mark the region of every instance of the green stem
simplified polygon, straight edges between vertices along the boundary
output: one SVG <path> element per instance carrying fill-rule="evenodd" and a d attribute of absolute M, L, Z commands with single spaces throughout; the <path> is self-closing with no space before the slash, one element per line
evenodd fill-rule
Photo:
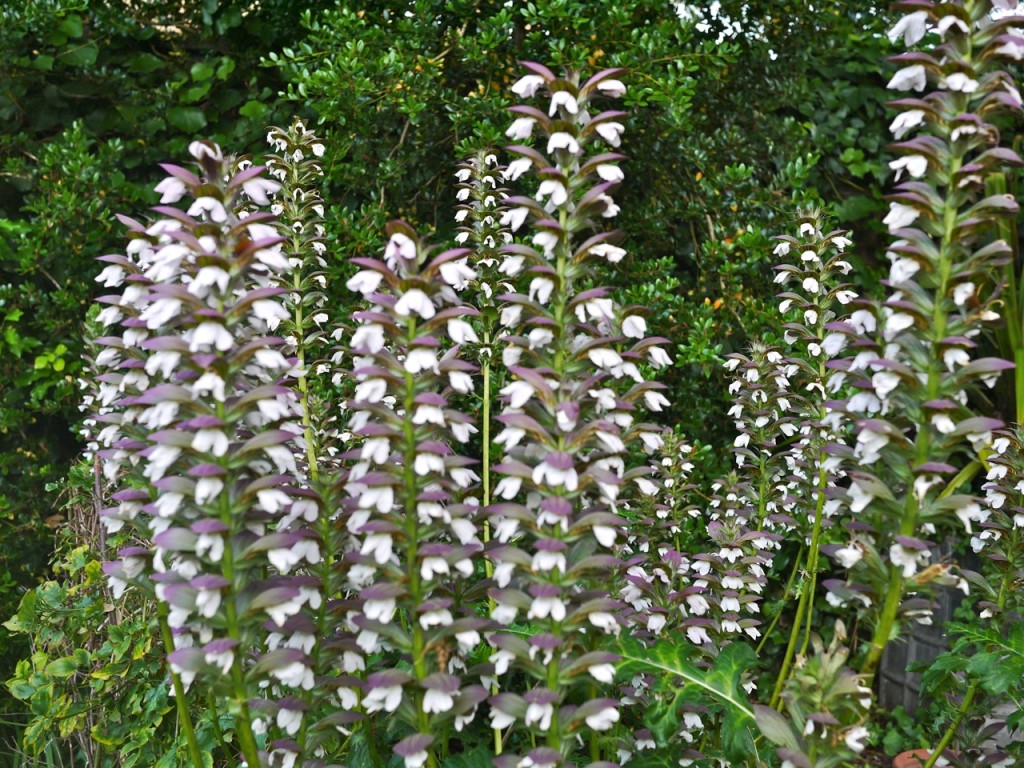
<path fill-rule="evenodd" d="M 814 600 L 819 569 L 820 541 L 824 514 L 825 492 L 828 480 L 828 476 L 824 466 L 827 455 L 823 452 L 819 452 L 818 461 L 819 472 L 816 489 L 817 495 L 813 528 L 808 558 L 808 569 L 811 580 L 808 592 L 808 608 L 806 617 L 807 621 L 804 637 L 801 647 L 800 654 L 806 655 L 809 645 L 813 622 L 814 606 Z"/>
<path fill-rule="evenodd" d="M 967 691 L 954 719 L 947 728 L 940 741 L 930 755 L 922 768 L 933 768 L 939 758 L 951 742 L 956 730 L 964 719 L 979 689 L 979 683 L 973 682 Z"/>
<path fill-rule="evenodd" d="M 800 590 L 800 596 L 783 661 L 779 674 L 775 684 L 770 702 L 771 707 L 777 709 L 781 702 L 781 694 L 789 673 L 792 663 L 801 628 L 803 624 L 803 619 L 809 592 L 804 585 Z"/>
<path fill-rule="evenodd" d="M 178 722 L 185 736 L 191 760 L 194 768 L 204 768 L 202 757 L 193 726 L 184 688 L 179 674 L 173 671 L 169 663 L 168 668 L 170 672 L 178 716 Z M 158 605 L 158 622 L 166 653 L 170 654 L 175 650 L 172 633 L 167 619 L 168 613 L 167 604 L 161 601 Z M 225 743 L 221 737 L 221 744 Z"/>
<path fill-rule="evenodd" d="M 793 585 L 802 563 L 804 548 L 802 544 L 795 560 L 783 594 L 782 604 L 769 626 L 762 636 L 761 640 L 756 649 L 756 653 L 760 654 L 764 646 L 775 627 L 779 621 L 784 611 L 785 604 L 791 594 Z"/>

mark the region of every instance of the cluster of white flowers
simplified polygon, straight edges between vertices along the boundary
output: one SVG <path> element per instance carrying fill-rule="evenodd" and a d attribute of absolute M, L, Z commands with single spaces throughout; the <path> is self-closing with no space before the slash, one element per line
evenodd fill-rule
<path fill-rule="evenodd" d="M 124 256 L 108 256 L 99 282 L 122 293 L 107 298 L 99 319 L 109 335 L 97 339 L 95 421 L 105 426 L 95 435 L 94 447 L 110 484 L 122 486 L 101 518 L 109 534 L 129 527 L 150 546 L 126 548 L 104 568 L 116 596 L 132 583 L 150 584 L 157 600 L 166 603 L 175 647 L 168 658 L 186 686 L 199 677 L 225 696 L 237 699 L 243 692 L 227 688 L 243 661 L 237 648 L 259 648 L 265 621 L 275 628 L 282 656 L 268 656 L 263 665 L 268 705 L 314 686 L 307 655 L 315 640 L 301 614 L 319 609 L 324 597 L 299 571 L 319 563 L 324 553 L 309 526 L 320 516 L 320 501 L 311 491 L 296 496 L 288 482 L 302 482 L 295 458 L 301 447 L 301 415 L 292 392 L 278 383 L 295 372 L 295 363 L 271 331 L 288 314 L 282 303 L 283 290 L 268 284 L 289 267 L 273 218 L 250 207 L 269 204 L 281 185 L 262 176 L 259 168 L 236 169 L 214 144 L 195 142 L 189 147 L 199 173 L 166 164 L 170 177 L 159 184 L 161 218 L 147 225 L 128 220 L 131 239 Z M 295 733 L 302 710 L 280 706 L 283 733 Z M 239 545 L 264 554 L 238 561 Z M 186 210 L 168 207 L 185 200 Z M 257 696 L 255 684 L 244 696 Z M 137 490 L 141 479 L 149 490 Z"/>
<path fill-rule="evenodd" d="M 487 689 L 460 678 L 487 622 L 448 596 L 461 592 L 452 585 L 473 580 L 482 545 L 475 520 L 479 505 L 476 488 L 480 478 L 454 447 L 466 444 L 478 429 L 455 406 L 456 399 L 472 394 L 474 366 L 462 359 L 459 346 L 480 341 L 469 320 L 478 313 L 460 303 L 457 292 L 476 277 L 464 248 L 429 256 L 410 227 L 393 221 L 382 259 L 354 259 L 359 269 L 347 285 L 369 302 L 369 308 L 353 315 L 358 322 L 340 356 L 351 360 L 349 373 L 356 386 L 346 406 L 348 428 L 355 440 L 343 493 L 350 499 L 346 526 L 355 545 L 347 558 L 347 588 L 353 598 L 345 620 L 354 641 L 342 659 L 347 674 L 366 674 L 361 705 L 365 712 L 395 712 L 404 700 L 411 703 L 413 735 L 394 746 L 408 768 L 424 764 L 432 744 L 426 721 L 451 720 L 459 731 L 471 723 Z M 393 667 L 374 672 L 369 658 L 396 648 L 418 660 L 409 674 Z M 390 664 L 391 655 L 383 654 L 381 664 Z"/>

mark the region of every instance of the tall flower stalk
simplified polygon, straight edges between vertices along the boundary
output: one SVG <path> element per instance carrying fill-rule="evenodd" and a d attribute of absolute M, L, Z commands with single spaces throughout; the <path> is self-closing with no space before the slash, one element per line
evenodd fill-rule
<path fill-rule="evenodd" d="M 981 383 L 992 385 L 998 373 L 1011 364 L 996 359 L 971 359 L 983 324 L 999 317 L 993 306 L 994 280 L 1011 247 L 998 238 L 998 221 L 1017 213 L 1018 204 L 1006 195 L 986 195 L 986 180 L 1008 164 L 1020 165 L 1017 154 L 999 146 L 998 115 L 1021 110 L 1021 98 L 1009 74 L 1000 67 L 1007 58 L 1020 58 L 1020 47 L 1008 36 L 1013 19 L 992 20 L 993 7 L 1005 8 L 1016 3 L 964 0 L 941 4 L 907 2 L 896 6 L 908 12 L 890 33 L 911 46 L 931 36 L 939 37 L 934 48 L 897 55 L 901 68 L 889 82 L 890 89 L 928 93 L 892 102 L 901 111 L 892 124 L 898 158 L 891 165 L 898 177 L 910 176 L 896 187 L 885 222 L 893 239 L 890 249 L 889 299 L 856 322 L 858 354 L 847 368 L 860 392 L 847 404 L 857 428 L 856 463 L 848 499 L 852 515 L 868 524 L 874 552 L 888 554 L 888 560 L 866 556 L 850 576 L 867 580 L 867 594 L 876 609 L 871 640 L 860 669 L 872 676 L 895 629 L 905 594 L 923 586 L 915 579 L 929 559 L 929 537 L 947 522 L 959 524 L 975 505 L 974 498 L 945 489 L 957 473 L 958 454 L 972 456 L 989 444 L 999 421 L 975 415 L 970 406 L 970 392 Z"/>
<path fill-rule="evenodd" d="M 801 548 L 793 566 L 792 580 L 799 569 L 810 576 L 797 582 L 798 599 L 789 638 L 772 696 L 772 706 L 778 705 L 795 654 L 807 655 L 814 623 L 814 607 L 826 531 L 838 511 L 838 483 L 845 475 L 842 465 L 842 414 L 836 409 L 834 401 L 846 377 L 830 363 L 845 349 L 848 337 L 842 332 L 849 306 L 858 296 L 842 279 L 852 270 L 844 251 L 851 243 L 842 231 L 824 232 L 823 214 L 813 210 L 800 217 L 797 237 L 782 236 L 774 254 L 780 257 L 799 257 L 796 264 L 778 265 L 776 283 L 793 287 L 780 295 L 780 313 L 787 318 L 785 340 L 791 347 L 786 361 L 792 392 L 786 395 L 787 408 L 794 415 L 785 430 L 794 439 L 783 455 L 789 474 L 781 488 L 776 529 L 799 535 Z"/>
<path fill-rule="evenodd" d="M 493 660 L 500 675 L 512 667 L 526 674 L 527 690 L 521 695 L 507 691 L 491 698 L 492 726 L 522 728 L 531 738 L 528 754 L 504 753 L 494 763 L 500 767 L 526 765 L 554 768 L 570 764 L 580 738 L 594 766 L 614 750 L 614 742 L 600 737 L 619 721 L 621 702 L 611 689 L 614 656 L 602 650 L 601 636 L 619 632 L 621 604 L 611 596 L 608 576 L 621 566 L 616 554 L 625 521 L 617 512 L 620 491 L 634 476 L 625 467 L 630 445 L 661 445 L 660 432 L 635 421 L 635 409 L 643 403 L 658 411 L 667 401 L 640 372 L 641 363 L 665 364 L 669 360 L 656 339 L 647 339 L 643 317 L 621 314 L 606 289 L 594 287 L 597 261 L 616 263 L 626 256 L 616 233 L 601 231 L 601 223 L 619 211 L 610 194 L 622 177 L 616 150 L 622 138 L 621 112 L 593 110 L 602 98 L 620 96 L 625 90 L 614 69 L 601 72 L 582 83 L 576 74 L 560 77 L 541 65 L 526 64 L 528 72 L 512 89 L 524 99 L 544 94 L 544 109 L 516 105 L 509 136 L 522 141 L 539 134 L 540 149 L 518 144 L 508 149 L 519 157 L 507 167 L 510 180 L 532 171 L 539 183 L 533 196 L 508 197 L 507 221 L 514 232 L 530 223 L 528 243 L 504 246 L 500 273 L 529 280 L 528 292 L 503 295 L 509 336 L 504 356 L 510 381 L 503 389 L 502 432 L 495 438 L 506 454 L 494 471 L 502 476 L 489 511 L 495 534 L 490 553 L 495 563 L 494 619 L 507 627 L 520 615 L 535 628 L 530 638 L 505 629 L 492 634 Z"/>
<path fill-rule="evenodd" d="M 449 400 L 473 392 L 472 365 L 459 358 L 459 344 L 478 340 L 467 318 L 477 312 L 460 304 L 454 288 L 474 275 L 465 262 L 467 249 L 430 253 L 406 224 L 393 221 L 383 259 L 353 258 L 359 270 L 347 285 L 373 304 L 353 317 L 360 322 L 348 341 L 355 391 L 348 403 L 350 431 L 362 441 L 348 456 L 354 460 L 344 489 L 353 509 L 347 526 L 359 541 L 349 573 L 349 586 L 358 593 L 358 608 L 350 613 L 365 676 L 361 708 L 366 714 L 395 713 L 407 730 L 393 748 L 408 768 L 435 767 L 447 752 L 446 735 L 451 727 L 460 732 L 472 719 L 487 689 L 466 680 L 467 660 L 489 622 L 471 612 L 474 594 L 482 596 L 486 585 L 470 585 L 476 574 L 475 557 L 482 549 L 475 518 L 480 504 L 474 490 L 480 478 L 451 446 L 467 443 L 475 429 L 469 417 L 456 410 Z"/>
<path fill-rule="evenodd" d="M 107 378 L 114 393 L 100 393 L 114 409 L 102 418 L 111 426 L 99 439 L 106 476 L 123 487 L 103 517 L 110 530 L 130 525 L 149 546 L 127 548 L 104 567 L 116 592 L 147 575 L 167 620 L 165 632 L 172 672 L 180 676 L 179 697 L 198 677 L 233 718 L 238 745 L 247 764 L 257 766 L 266 758 L 293 763 L 301 752 L 291 737 L 299 728 L 305 707 L 292 703 L 315 683 L 307 655 L 316 639 L 297 618 L 322 604 L 322 593 L 295 568 L 320 562 L 320 543 L 308 524 L 319 516 L 320 504 L 312 493 L 296 493 L 295 439 L 302 432 L 293 395 L 278 383 L 294 366 L 281 352 L 284 340 L 269 334 L 272 325 L 289 316 L 279 299 L 284 290 L 266 284 L 288 267 L 271 214 L 237 213 L 244 201 L 265 205 L 280 186 L 255 166 L 237 172 L 216 145 L 196 141 L 190 146 L 197 172 L 165 164 L 169 177 L 156 187 L 161 196 L 160 219 L 147 226 L 127 219 L 132 237 L 127 256 L 106 256 L 105 283 L 125 286 L 99 317 L 106 326 L 121 328 L 121 335 L 102 338 L 104 363 L 118 371 Z M 273 650 L 266 644 L 266 624 L 286 640 Z M 185 211 L 170 205 L 183 199 L 191 201 Z"/>

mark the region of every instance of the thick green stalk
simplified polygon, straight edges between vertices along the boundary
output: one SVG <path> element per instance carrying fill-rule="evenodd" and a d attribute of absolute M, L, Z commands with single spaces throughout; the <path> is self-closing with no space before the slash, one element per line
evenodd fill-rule
<path fill-rule="evenodd" d="M 809 645 L 813 622 L 814 602 L 818 576 L 822 525 L 824 514 L 825 492 L 827 485 L 827 473 L 824 466 L 824 462 L 827 457 L 824 452 L 819 452 L 818 461 L 819 468 L 818 477 L 818 482 L 816 486 L 817 495 L 812 536 L 808 556 L 808 570 L 811 578 L 808 597 L 807 623 L 800 653 L 806 656 Z"/>
<path fill-rule="evenodd" d="M 175 672 L 168 666 L 171 677 L 178 717 L 179 724 L 185 736 L 191 761 L 195 768 L 204 768 L 202 757 L 198 744 L 192 722 L 185 691 L 179 674 Z M 172 633 L 167 619 L 168 613 L 167 604 L 161 601 L 158 605 L 158 614 L 157 619 L 166 654 L 170 654 L 175 650 Z"/>
<path fill-rule="evenodd" d="M 763 635 L 756 649 L 756 653 L 759 655 L 767 641 L 784 612 L 785 604 L 792 592 L 792 588 L 803 561 L 804 546 L 801 545 L 792 567 L 784 592 L 782 600 L 782 605 Z"/>
<path fill-rule="evenodd" d="M 800 596 L 784 658 L 770 701 L 770 706 L 777 709 L 781 703 L 781 694 L 791 667 L 796 646 L 799 638 L 807 603 L 809 592 L 805 584 L 800 589 Z"/>

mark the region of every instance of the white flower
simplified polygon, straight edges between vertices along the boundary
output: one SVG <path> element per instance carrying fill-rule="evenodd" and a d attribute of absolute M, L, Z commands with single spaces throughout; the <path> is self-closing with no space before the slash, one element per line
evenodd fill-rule
<path fill-rule="evenodd" d="M 401 317 L 407 317 L 414 313 L 418 315 L 425 320 L 433 317 L 435 313 L 435 309 L 431 300 L 422 290 L 414 288 L 408 291 L 399 299 L 394 308 L 396 313 Z"/>
<path fill-rule="evenodd" d="M 449 711 L 454 706 L 454 700 L 451 694 L 438 689 L 428 688 L 424 694 L 423 701 L 423 711 L 428 714 L 435 713 L 441 713 Z"/>
<path fill-rule="evenodd" d="M 892 90 L 906 90 L 923 91 L 927 83 L 926 71 L 923 65 L 918 64 L 906 67 L 897 71 L 886 87 Z"/>
<path fill-rule="evenodd" d="M 613 350 L 602 348 L 593 348 L 588 353 L 588 357 L 598 368 L 610 369 L 621 365 L 623 361 L 620 355 Z"/>
<path fill-rule="evenodd" d="M 920 270 L 920 265 L 915 259 L 904 256 L 897 256 L 893 258 L 890 269 L 890 280 L 893 284 L 898 285 L 908 280 Z"/>
<path fill-rule="evenodd" d="M 620 718 L 620 713 L 615 707 L 607 707 L 592 715 L 585 718 L 587 724 L 595 731 L 610 730 Z"/>
<path fill-rule="evenodd" d="M 866 727 L 858 725 L 847 731 L 844 735 L 845 742 L 848 748 L 859 754 L 866 748 L 862 741 L 870 734 Z"/>
<path fill-rule="evenodd" d="M 223 352 L 229 350 L 234 345 L 234 340 L 230 332 L 219 322 L 208 321 L 200 323 L 192 332 L 189 347 L 190 352 L 204 351 L 213 348 Z"/>
<path fill-rule="evenodd" d="M 464 320 L 457 318 L 453 318 L 448 320 L 447 326 L 448 334 L 452 341 L 457 344 L 472 343 L 477 343 L 479 339 L 472 326 Z"/>
<path fill-rule="evenodd" d="M 371 323 L 359 326 L 353 334 L 351 341 L 351 348 L 358 353 L 365 353 L 374 354 L 384 348 L 385 344 L 384 329 L 381 325 Z"/>
<path fill-rule="evenodd" d="M 890 126 L 890 130 L 898 141 L 911 129 L 923 123 L 925 115 L 924 110 L 909 110 L 898 115 L 893 121 Z"/>
<path fill-rule="evenodd" d="M 203 477 L 198 480 L 195 487 L 195 500 L 197 505 L 202 505 L 216 498 L 224 488 L 224 482 L 216 477 Z"/>
<path fill-rule="evenodd" d="M 924 11 L 919 11 L 907 15 L 900 19 L 894 27 L 887 33 L 890 40 L 894 42 L 902 35 L 905 46 L 913 46 L 923 38 L 927 31 L 928 13 Z"/>
<path fill-rule="evenodd" d="M 919 218 L 920 213 L 916 208 L 897 202 L 890 202 L 890 210 L 883 220 L 883 223 L 887 225 L 889 232 L 893 233 L 897 230 L 911 225 Z"/>
<path fill-rule="evenodd" d="M 616 122 L 602 122 L 597 125 L 595 129 L 599 136 L 607 142 L 612 147 L 618 148 L 621 143 L 621 135 L 624 130 L 624 126 L 620 123 Z"/>
<path fill-rule="evenodd" d="M 541 550 L 534 554 L 531 561 L 531 568 L 535 571 L 545 573 L 550 572 L 557 569 L 564 574 L 567 569 L 566 559 L 564 553 Z"/>
<path fill-rule="evenodd" d="M 514 181 L 531 168 L 532 162 L 529 158 L 523 157 L 515 160 L 508 164 L 503 175 L 504 179 Z M 506 213 L 502 218 L 502 223 L 506 223 L 504 220 Z M 526 209 L 520 209 L 524 211 L 524 217 Z M 518 226 L 512 230 L 518 229 Z"/>
<path fill-rule="evenodd" d="M 395 269 L 399 260 L 410 261 L 414 261 L 416 257 L 416 245 L 414 241 L 406 235 L 400 232 L 396 232 L 389 240 L 385 248 L 384 255 L 385 261 L 391 269 Z"/>
<path fill-rule="evenodd" d="M 346 287 L 350 290 L 361 293 L 365 296 L 376 291 L 380 284 L 383 278 L 382 274 L 373 270 L 361 270 L 346 282 Z"/>
<path fill-rule="evenodd" d="M 532 474 L 533 483 L 545 484 L 551 487 L 559 488 L 563 487 L 570 492 L 577 490 L 578 486 L 578 475 L 574 467 L 564 469 L 551 465 L 545 460 L 535 467 Z"/>
<path fill-rule="evenodd" d="M 976 91 L 979 86 L 978 81 L 967 76 L 966 74 L 957 72 L 952 74 L 945 78 L 944 85 L 951 91 L 967 93 L 972 93 Z"/>
<path fill-rule="evenodd" d="M 366 618 L 379 621 L 385 624 L 389 623 L 396 609 L 396 602 L 394 598 L 389 599 L 365 600 L 363 607 L 363 612 Z"/>
<path fill-rule="evenodd" d="M 530 74 L 523 77 L 512 86 L 511 91 L 522 98 L 532 98 L 540 87 L 545 83 L 544 78 L 538 75 Z"/>
<path fill-rule="evenodd" d="M 434 350 L 422 347 L 415 347 L 409 351 L 403 364 L 406 371 L 413 374 L 419 373 L 425 370 L 431 370 L 438 373 L 438 361 Z"/>
<path fill-rule="evenodd" d="M 468 266 L 466 258 L 454 261 L 450 261 L 441 265 L 440 269 L 440 273 L 443 280 L 457 290 L 462 290 L 468 286 L 470 280 L 476 278 L 476 273 L 472 268 Z"/>
<path fill-rule="evenodd" d="M 840 549 L 835 552 L 835 558 L 843 568 L 850 569 L 863 559 L 863 550 L 855 544 L 851 544 L 846 547 Z"/>
<path fill-rule="evenodd" d="M 711 639 L 704 627 L 698 626 L 692 626 L 686 629 L 686 633 L 687 637 L 692 643 L 700 645 L 710 643 Z"/>
<path fill-rule="evenodd" d="M 255 300 L 252 305 L 252 310 L 256 317 L 266 322 L 269 330 L 274 331 L 282 320 L 287 320 L 290 314 L 277 301 L 265 300 Z"/>
<path fill-rule="evenodd" d="M 530 283 L 528 293 L 530 299 L 535 300 L 542 305 L 547 303 L 553 291 L 554 287 L 553 281 L 545 277 L 536 277 Z"/>
<path fill-rule="evenodd" d="M 636 315 L 630 315 L 623 319 L 621 327 L 624 336 L 631 338 L 643 339 L 647 331 L 647 324 L 643 317 Z"/>
<path fill-rule="evenodd" d="M 537 724 L 540 730 L 546 732 L 550 727 L 552 718 L 554 713 L 554 709 L 552 703 L 543 703 L 533 702 L 528 704 L 525 716 L 525 725 L 528 727 L 533 724 Z"/>
<path fill-rule="evenodd" d="M 521 140 L 529 138 L 532 134 L 533 129 L 536 122 L 535 118 L 520 117 L 513 121 L 510 127 L 506 130 L 505 135 L 511 139 L 516 140 Z M 531 162 L 526 158 L 527 165 Z"/>
<path fill-rule="evenodd" d="M 658 368 L 666 367 L 672 365 L 672 359 L 663 348 L 656 346 L 651 346 L 648 350 L 649 359 L 654 366 Z"/>
<path fill-rule="evenodd" d="M 274 194 L 280 190 L 281 186 L 278 182 L 260 177 L 255 177 L 243 182 L 243 189 L 246 194 L 256 205 L 263 206 L 269 205 L 271 201 L 268 196 Z"/>
<path fill-rule="evenodd" d="M 900 381 L 898 374 L 889 371 L 882 370 L 872 376 L 872 384 L 874 388 L 875 394 L 878 398 L 883 400 L 899 385 Z"/>
<path fill-rule="evenodd" d="M 500 390 L 500 394 L 507 396 L 510 400 L 509 405 L 512 408 L 522 408 L 529 400 L 535 392 L 534 388 L 525 381 L 519 380 L 511 383 Z"/>
<path fill-rule="evenodd" d="M 593 246 L 589 249 L 589 253 L 605 258 L 612 264 L 620 262 L 627 252 L 623 249 L 607 243 L 602 243 Z"/>
<path fill-rule="evenodd" d="M 891 341 L 903 331 L 911 327 L 916 323 L 912 315 L 897 312 L 889 315 L 886 319 L 883 335 L 886 341 Z"/>
<path fill-rule="evenodd" d="M 221 223 L 227 221 L 227 213 L 223 203 L 215 198 L 207 196 L 201 196 L 194 201 L 187 211 L 188 215 L 193 216 L 201 215 L 205 218 L 217 223 Z"/>
<path fill-rule="evenodd" d="M 577 154 L 581 151 L 577 140 L 570 134 L 566 132 L 555 132 L 549 137 L 547 148 L 547 152 L 550 156 L 556 150 L 564 149 L 573 154 Z"/>
<path fill-rule="evenodd" d="M 528 619 L 538 618 L 543 619 L 550 616 L 552 620 L 560 622 L 566 617 L 566 605 L 557 597 L 553 596 L 551 597 L 538 597 L 533 599 L 531 606 L 527 615 Z"/>
<path fill-rule="evenodd" d="M 557 91 L 553 93 L 549 110 L 549 116 L 554 116 L 559 106 L 562 106 L 570 114 L 574 115 L 578 113 L 579 107 L 576 98 L 568 91 Z"/>
<path fill-rule="evenodd" d="M 395 711 L 401 703 L 402 697 L 402 689 L 400 685 L 373 688 L 363 697 L 363 705 L 367 713 L 374 713 L 383 710 L 391 713 Z"/>
<path fill-rule="evenodd" d="M 970 356 L 967 351 L 959 347 L 950 347 L 943 352 L 943 360 L 946 365 L 948 370 L 952 372 L 957 365 L 967 365 L 970 361 Z"/>
<path fill-rule="evenodd" d="M 611 97 L 616 98 L 623 96 L 626 91 L 625 85 L 620 81 L 616 79 L 606 79 L 599 82 L 596 86 L 597 90 Z"/>
<path fill-rule="evenodd" d="M 965 282 L 955 286 L 953 293 L 953 299 L 956 306 L 963 306 L 975 293 L 976 287 L 973 282 Z"/>
<path fill-rule="evenodd" d="M 154 190 L 162 195 L 160 201 L 161 204 L 172 204 L 177 202 L 184 196 L 186 189 L 185 184 L 175 177 L 167 177 L 156 186 Z"/>
<path fill-rule="evenodd" d="M 904 169 L 912 178 L 920 178 L 927 172 L 928 166 L 928 161 L 925 156 L 915 154 L 901 157 L 889 163 L 889 168 L 895 171 L 895 181 L 899 180 Z"/>
<path fill-rule="evenodd" d="M 377 564 L 382 565 L 388 562 L 392 555 L 393 549 L 393 540 L 390 534 L 384 533 L 368 534 L 362 544 L 360 551 L 361 555 L 373 554 L 374 559 Z"/>
<path fill-rule="evenodd" d="M 156 329 L 165 324 L 178 315 L 181 310 L 182 304 L 181 300 L 170 298 L 160 298 L 154 302 L 140 314 L 139 319 L 145 322 L 147 328 L 152 329 Z"/>
<path fill-rule="evenodd" d="M 927 558 L 927 552 L 922 552 L 917 550 L 904 548 L 901 544 L 895 543 L 890 546 L 890 558 L 893 565 L 902 567 L 904 578 L 910 578 L 914 576 L 917 571 L 919 558 Z"/>

